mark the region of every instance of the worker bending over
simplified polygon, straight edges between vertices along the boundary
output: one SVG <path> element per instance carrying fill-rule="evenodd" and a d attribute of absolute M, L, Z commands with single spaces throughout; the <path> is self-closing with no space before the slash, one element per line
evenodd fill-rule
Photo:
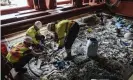
<path fill-rule="evenodd" d="M 32 38 L 33 46 L 37 48 L 38 50 L 40 48 L 42 51 L 43 49 L 41 45 L 42 44 L 44 44 L 44 38 L 46 38 L 42 35 L 41 34 L 39 28 L 43 27 L 42 26 L 42 25 L 41 21 L 36 21 L 33 26 L 30 27 L 26 32 L 26 36 L 28 36 Z"/>
<path fill-rule="evenodd" d="M 54 36 L 54 40 L 59 44 L 59 48 L 62 48 L 64 45 L 67 53 L 67 57 L 63 60 L 69 60 L 73 59 L 73 56 L 71 54 L 71 49 L 72 45 L 76 38 L 78 34 L 79 30 L 79 24 L 77 22 L 70 20 L 64 20 L 60 21 L 57 23 L 56 23 L 52 22 L 54 23 L 49 23 L 47 26 L 48 30 L 52 32 L 53 32 Z"/>
<path fill-rule="evenodd" d="M 18 43 L 12 47 L 6 57 L 8 61 L 12 63 L 14 68 L 15 68 L 15 71 L 24 73 L 25 72 L 28 70 L 25 68 L 23 68 L 30 60 L 33 56 L 31 53 L 31 50 L 28 48 L 32 45 L 31 41 L 32 43 L 32 39 L 30 37 L 26 37 L 23 42 Z"/>

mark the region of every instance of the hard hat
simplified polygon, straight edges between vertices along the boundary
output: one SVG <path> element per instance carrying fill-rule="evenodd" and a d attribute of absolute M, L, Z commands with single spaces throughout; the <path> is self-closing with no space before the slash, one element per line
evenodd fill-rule
<path fill-rule="evenodd" d="M 39 28 L 43 27 L 42 26 L 42 22 L 40 21 L 36 21 L 34 25 Z"/>
<path fill-rule="evenodd" d="M 50 31 L 54 31 L 53 30 L 55 26 L 55 23 L 53 21 L 52 23 L 48 23 L 47 25 L 47 29 Z"/>
<path fill-rule="evenodd" d="M 24 42 L 32 44 L 32 38 L 28 36 L 27 35 L 24 39 Z"/>
<path fill-rule="evenodd" d="M 133 40 L 133 33 L 129 32 L 124 34 L 124 38 L 129 40 Z"/>

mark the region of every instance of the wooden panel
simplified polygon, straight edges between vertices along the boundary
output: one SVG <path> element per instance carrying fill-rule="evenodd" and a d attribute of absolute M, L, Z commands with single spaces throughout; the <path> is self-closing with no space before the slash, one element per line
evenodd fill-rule
<path fill-rule="evenodd" d="M 120 1 L 122 2 L 118 5 L 119 6 L 115 8 L 117 9 L 114 9 L 114 13 L 115 12 L 122 15 L 130 17 L 133 17 L 133 1 Z M 112 2 L 114 1 L 116 0 L 112 0 Z"/>
<path fill-rule="evenodd" d="M 35 21 L 39 20 L 43 22 L 44 23 L 46 23 L 58 20 L 65 19 L 75 16 L 89 12 L 90 12 L 98 10 L 102 8 L 103 10 L 105 7 L 104 3 L 103 5 L 91 6 L 93 7 L 88 6 L 74 9 L 75 10 L 70 10 L 59 13 L 51 14 L 44 16 L 37 17 L 35 18 L 27 19 L 23 20 L 10 23 L 2 25 L 1 26 L 1 34 L 2 36 L 8 34 L 18 31 L 23 30 L 27 28 L 32 25 Z M 28 26 L 23 26 L 26 25 Z M 21 26 L 23 27 L 20 27 Z"/>
<path fill-rule="evenodd" d="M 22 14 L 16 15 L 10 18 L 1 20 L 1 24 L 5 24 L 13 22 L 27 19 L 34 18 L 38 16 L 42 16 L 50 14 L 50 13 L 42 11 L 38 12 L 36 12 L 28 14 Z"/>

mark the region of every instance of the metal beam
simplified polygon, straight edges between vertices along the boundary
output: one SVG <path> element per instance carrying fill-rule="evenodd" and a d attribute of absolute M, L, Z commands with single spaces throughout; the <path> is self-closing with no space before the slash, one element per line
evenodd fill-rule
<path fill-rule="evenodd" d="M 92 6 L 88 6 L 79 8 L 77 8 L 70 10 L 64 11 L 60 13 L 58 13 L 47 15 L 34 18 L 32 18 L 24 20 L 13 22 L 1 25 L 1 33 L 2 31 L 1 35 L 4 36 L 4 35 L 19 31 L 24 30 L 22 29 L 26 29 L 32 25 L 35 21 L 39 20 L 43 22 L 44 24 L 54 21 L 58 20 L 65 19 L 75 16 L 89 12 L 95 11 L 101 9 L 105 9 L 105 4 L 101 4 L 103 5 Z M 23 26 L 23 25 L 27 25 L 28 26 Z M 24 27 L 19 27 L 22 26 Z"/>

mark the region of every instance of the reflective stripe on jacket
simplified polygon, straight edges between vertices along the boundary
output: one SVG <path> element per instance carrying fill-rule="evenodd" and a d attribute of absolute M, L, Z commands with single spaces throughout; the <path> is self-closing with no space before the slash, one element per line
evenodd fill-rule
<path fill-rule="evenodd" d="M 69 30 L 73 23 L 73 21 L 69 20 L 63 20 L 57 23 L 59 24 L 56 24 L 55 33 L 56 31 L 59 41 L 58 42 L 59 46 L 65 45 L 64 44 L 64 39 L 69 31 Z"/>
<path fill-rule="evenodd" d="M 38 31 L 40 30 L 36 31 L 33 25 L 32 27 L 31 27 L 26 31 L 26 35 L 30 36 L 32 39 L 34 44 L 39 44 L 39 40 L 36 40 L 36 35 L 40 35 L 40 31 Z"/>
<path fill-rule="evenodd" d="M 23 53 L 28 50 L 30 49 L 28 48 L 22 43 L 18 43 L 17 45 L 12 48 L 11 49 L 9 53 L 8 53 L 6 57 L 9 61 L 13 63 L 18 62 L 20 58 L 24 56 L 24 54 Z"/>

